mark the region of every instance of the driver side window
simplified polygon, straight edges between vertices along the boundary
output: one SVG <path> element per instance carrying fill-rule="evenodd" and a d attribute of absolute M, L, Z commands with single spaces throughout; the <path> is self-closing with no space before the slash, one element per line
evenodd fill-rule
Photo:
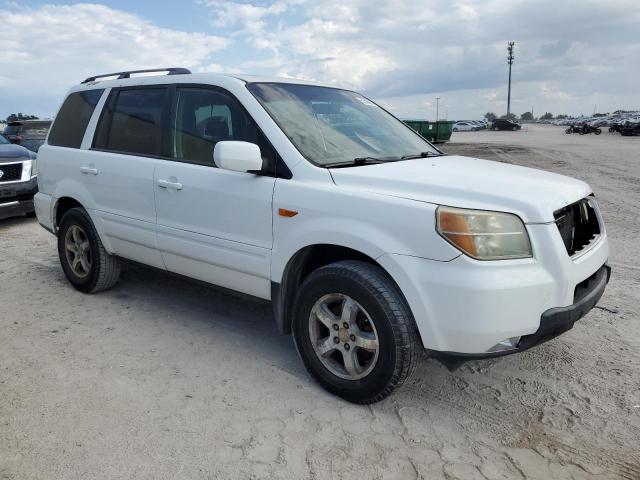
<path fill-rule="evenodd" d="M 223 92 L 211 89 L 199 88 L 177 88 L 174 113 L 171 123 L 171 157 L 177 160 L 216 167 L 213 160 L 213 151 L 217 142 L 232 140 L 249 142 L 259 145 L 263 156 L 267 160 L 272 156 L 268 148 L 261 140 L 262 135 L 254 122 L 234 98 Z"/>

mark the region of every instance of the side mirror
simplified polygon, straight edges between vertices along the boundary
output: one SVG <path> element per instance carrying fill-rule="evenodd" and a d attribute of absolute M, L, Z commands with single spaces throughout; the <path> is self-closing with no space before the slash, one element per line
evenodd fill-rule
<path fill-rule="evenodd" d="M 259 146 L 252 143 L 240 141 L 219 141 L 215 146 L 213 154 L 213 158 L 216 166 L 223 169 L 239 172 L 258 172 L 262 170 L 263 162 Z"/>

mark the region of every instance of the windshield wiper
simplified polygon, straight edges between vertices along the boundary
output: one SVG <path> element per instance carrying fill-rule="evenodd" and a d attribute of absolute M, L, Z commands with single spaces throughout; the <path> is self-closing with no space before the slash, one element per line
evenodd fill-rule
<path fill-rule="evenodd" d="M 440 156 L 443 154 L 429 151 L 425 151 L 418 154 L 412 155 L 406 155 L 401 157 L 401 160 L 424 158 L 432 156 Z"/>
<path fill-rule="evenodd" d="M 373 157 L 359 157 L 354 159 L 351 161 L 331 163 L 324 166 L 327 168 L 338 168 L 355 166 L 359 166 L 373 164 L 384 163 L 393 160 L 387 159 L 381 159 Z"/>

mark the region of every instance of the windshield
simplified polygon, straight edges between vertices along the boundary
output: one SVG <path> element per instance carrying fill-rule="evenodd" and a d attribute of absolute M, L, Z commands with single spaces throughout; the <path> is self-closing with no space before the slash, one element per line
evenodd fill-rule
<path fill-rule="evenodd" d="M 296 84 L 264 83 L 251 83 L 247 87 L 263 106 L 305 158 L 317 165 L 322 166 L 351 161 L 357 158 L 371 157 L 380 160 L 397 160 L 404 156 L 419 155 L 424 152 L 439 154 L 429 143 L 400 121 L 366 98 L 354 92 L 331 88 Z"/>
<path fill-rule="evenodd" d="M 8 144 L 11 143 L 7 140 L 5 138 L 1 133 L 0 136 L 0 144 Z"/>

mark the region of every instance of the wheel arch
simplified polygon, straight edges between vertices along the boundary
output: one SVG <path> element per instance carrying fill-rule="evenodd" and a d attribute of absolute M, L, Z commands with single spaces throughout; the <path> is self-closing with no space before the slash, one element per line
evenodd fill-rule
<path fill-rule="evenodd" d="M 332 263 L 345 260 L 359 260 L 379 267 L 398 287 L 399 292 L 404 295 L 392 275 L 372 256 L 355 249 L 337 244 L 319 243 L 302 247 L 290 257 L 283 271 L 280 282 L 272 281 L 271 286 L 272 307 L 278 330 L 283 334 L 291 334 L 291 328 L 293 305 L 297 289 L 308 275 L 319 268 Z"/>
<path fill-rule="evenodd" d="M 86 210 L 84 206 L 80 202 L 74 198 L 69 196 L 64 196 L 57 199 L 54 205 L 53 210 L 53 214 L 54 228 L 57 233 L 62 218 L 66 212 L 73 208 L 82 208 Z"/>
<path fill-rule="evenodd" d="M 73 208 L 81 208 L 85 210 L 93 223 L 100 239 L 108 253 L 112 254 L 113 251 L 107 237 L 103 233 L 102 226 L 99 220 L 90 209 L 83 200 L 79 199 L 75 196 L 69 195 L 62 195 L 57 197 L 52 207 L 53 232 L 57 235 L 60 223 L 65 213 Z"/>

